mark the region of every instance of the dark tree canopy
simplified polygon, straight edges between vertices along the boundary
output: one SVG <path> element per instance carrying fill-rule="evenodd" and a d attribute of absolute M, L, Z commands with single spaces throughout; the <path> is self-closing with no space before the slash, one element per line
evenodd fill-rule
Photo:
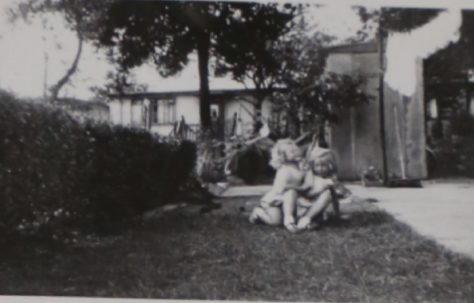
<path fill-rule="evenodd" d="M 235 21 L 234 26 L 227 27 L 221 33 L 223 39 L 217 48 L 216 74 L 219 75 L 230 73 L 236 81 L 243 82 L 250 81 L 254 87 L 255 96 L 257 100 L 257 107 L 261 107 L 263 101 L 272 91 L 274 86 L 278 84 L 277 78 L 282 69 L 282 62 L 280 56 L 280 47 L 282 38 L 288 36 L 289 32 L 297 26 L 295 23 L 295 16 L 301 15 L 302 9 L 302 5 L 295 7 L 285 6 L 286 15 L 277 12 L 282 9 L 275 5 L 270 5 L 264 10 L 255 7 L 247 7 L 254 12 L 244 14 L 250 17 L 245 17 Z M 232 37 L 230 40 L 224 37 Z"/>
<path fill-rule="evenodd" d="M 430 78 L 435 78 L 441 81 L 445 81 L 451 78 L 463 76 L 467 76 L 468 71 L 474 69 L 474 58 L 472 54 L 474 53 L 474 11 L 470 10 L 464 10 L 462 13 L 462 24 L 460 30 L 460 38 L 458 42 L 454 43 L 430 56 L 425 62 L 425 74 Z"/>
<path fill-rule="evenodd" d="M 136 1 L 132 2 L 116 1 L 111 4 L 109 11 L 102 22 L 102 30 L 99 36 L 99 43 L 113 48 L 117 51 L 120 65 L 125 68 L 138 66 L 152 59 L 161 75 L 166 76 L 175 74 L 188 64 L 189 54 L 197 51 L 200 82 L 201 125 L 205 128 L 210 127 L 209 90 L 209 63 L 211 58 L 223 60 L 237 68 L 230 70 L 237 78 L 255 66 L 269 66 L 272 59 L 266 51 L 266 47 L 287 31 L 293 17 L 294 10 L 293 6 L 282 6 L 274 4 L 218 2 L 181 2 L 172 1 L 166 2 Z"/>
<path fill-rule="evenodd" d="M 388 32 L 408 32 L 416 28 L 425 24 L 430 21 L 438 15 L 440 11 L 439 9 L 425 9 L 403 8 L 383 8 L 379 10 L 371 11 L 363 7 L 358 7 L 357 10 L 362 22 L 367 26 L 369 25 L 370 21 L 375 21 L 376 25 L 383 31 Z"/>
<path fill-rule="evenodd" d="M 280 69 L 276 81 L 284 89 L 274 91 L 273 97 L 276 108 L 286 122 L 287 130 L 281 130 L 284 136 L 288 134 L 294 137 L 298 137 L 305 131 L 322 133 L 321 130 L 327 122 L 337 122 L 340 109 L 358 105 L 370 101 L 371 97 L 367 95 L 363 88 L 365 84 L 365 77 L 358 75 L 344 75 L 325 72 L 327 49 L 333 38 L 317 31 L 312 34 L 308 34 L 308 29 L 304 22 L 296 25 L 291 33 L 287 35 L 276 44 L 275 55 L 277 60 L 280 64 Z"/>
<path fill-rule="evenodd" d="M 159 73 L 163 76 L 174 75 L 187 65 L 190 53 L 197 53 L 200 82 L 200 110 L 202 127 L 206 129 L 210 127 L 209 74 L 209 63 L 212 58 L 219 58 L 234 63 L 251 56 L 258 56 L 258 60 L 252 59 L 252 64 L 266 64 L 267 56 L 263 55 L 266 47 L 287 31 L 296 9 L 291 5 L 238 2 L 145 1 L 141 0 L 132 1 L 112 0 L 97 1 L 93 0 L 27 0 L 20 12 L 26 11 L 35 12 L 49 10 L 61 12 L 73 29 L 79 28 L 86 38 L 94 42 L 97 46 L 108 48 L 111 61 L 118 64 L 124 71 L 150 61 L 154 62 Z M 242 62 L 243 70 L 250 67 L 247 61 Z M 240 75 L 242 69 L 235 69 L 236 77 Z"/>
<path fill-rule="evenodd" d="M 428 79 L 437 79 L 441 81 L 464 74 L 470 69 L 474 69 L 474 59 L 472 55 L 474 52 L 474 11 L 470 10 L 462 10 L 462 24 L 460 30 L 460 38 L 458 42 L 452 43 L 445 48 L 438 51 L 425 60 L 425 77 Z M 382 32 L 408 32 L 417 28 L 433 20 L 443 10 L 437 9 L 390 8 L 385 8 L 378 11 L 369 11 L 363 8 L 358 8 L 359 15 L 362 21 L 368 26 L 373 20 Z"/>

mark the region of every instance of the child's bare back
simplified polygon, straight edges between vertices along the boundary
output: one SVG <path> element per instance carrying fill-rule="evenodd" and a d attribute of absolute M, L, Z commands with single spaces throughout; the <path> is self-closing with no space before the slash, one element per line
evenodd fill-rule
<path fill-rule="evenodd" d="M 262 197 L 261 201 L 264 207 L 266 205 L 278 204 L 277 205 L 281 203 L 283 199 L 283 195 L 285 191 L 298 187 L 302 184 L 304 175 L 299 169 L 296 165 L 284 165 L 279 168 L 276 174 L 271 190 L 266 194 Z"/>

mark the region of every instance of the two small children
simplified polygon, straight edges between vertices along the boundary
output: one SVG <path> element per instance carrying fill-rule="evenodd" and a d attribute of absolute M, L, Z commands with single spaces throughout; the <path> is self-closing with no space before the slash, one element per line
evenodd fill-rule
<path fill-rule="evenodd" d="M 270 225 L 278 225 L 283 224 L 290 231 L 294 232 L 311 228 L 313 219 L 323 214 L 330 204 L 334 207 L 335 215 L 339 215 L 339 207 L 334 188 L 335 164 L 334 158 L 323 157 L 320 148 L 310 149 L 307 162 L 303 160 L 303 153 L 293 140 L 283 139 L 276 143 L 272 151 L 272 159 L 270 163 L 277 171 L 272 188 L 262 199 L 259 206 L 255 208 L 249 218 L 252 223 L 261 222 Z"/>

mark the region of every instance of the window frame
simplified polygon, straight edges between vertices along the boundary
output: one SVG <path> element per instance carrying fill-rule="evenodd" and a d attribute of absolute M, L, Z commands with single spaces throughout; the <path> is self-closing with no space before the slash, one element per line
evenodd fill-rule
<path fill-rule="evenodd" d="M 151 100 L 151 111 L 150 115 L 151 115 L 150 119 L 152 125 L 172 125 L 177 122 L 176 99 L 174 96 L 169 98 L 160 98 Z M 163 112 L 166 108 L 167 112 Z"/>

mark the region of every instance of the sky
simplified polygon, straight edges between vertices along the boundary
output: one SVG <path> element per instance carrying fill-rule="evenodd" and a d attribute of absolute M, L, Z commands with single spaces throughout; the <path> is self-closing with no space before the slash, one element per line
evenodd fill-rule
<path fill-rule="evenodd" d="M 66 28 L 60 15 L 49 15 L 45 25 L 39 17 L 31 20 L 30 24 L 20 21 L 10 24 L 4 11 L 8 7 L 20 1 L 18 0 L 1 0 L 0 5 L 0 88 L 9 90 L 22 97 L 38 97 L 43 95 L 45 85 L 50 86 L 62 77 L 74 58 L 78 43 L 74 33 Z M 67 96 L 88 99 L 93 97 L 90 87 L 104 85 L 107 72 L 113 68 L 108 64 L 102 51 L 96 49 L 89 44 L 85 44 L 79 66 L 79 71 L 74 76 L 71 83 L 64 88 L 61 94 Z M 318 24 L 318 28 L 325 32 L 343 39 L 353 35 L 361 25 L 359 18 L 349 6 L 332 5 L 316 9 L 311 11 L 310 21 Z M 134 71 L 136 82 L 147 85 L 149 91 L 197 90 L 199 85 L 196 59 L 192 57 L 188 66 L 176 77 L 164 79 L 159 76 L 153 66 L 144 66 Z M 243 88 L 241 84 L 232 81 L 229 77 L 211 79 L 210 84 L 211 89 L 236 88 Z"/>
<path fill-rule="evenodd" d="M 385 81 L 394 89 L 407 96 L 412 96 L 415 92 L 417 82 L 416 75 L 416 61 L 419 59 L 424 59 L 441 49 L 445 47 L 450 43 L 454 43 L 458 41 L 460 37 L 459 29 L 462 22 L 461 10 L 457 9 L 451 9 L 443 12 L 430 22 L 408 33 L 398 33 L 389 35 L 385 53 L 387 61 L 385 76 Z"/>
<path fill-rule="evenodd" d="M 77 46 L 77 39 L 72 31 L 68 30 L 60 15 L 49 15 L 45 24 L 39 18 L 33 19 L 30 24 L 20 21 L 14 24 L 9 24 L 4 9 L 22 0 L 0 0 L 0 88 L 9 90 L 22 97 L 38 97 L 44 95 L 45 85 L 49 87 L 62 77 L 74 58 Z M 387 53 L 388 60 L 386 80 L 391 83 L 392 87 L 408 95 L 413 93 L 415 78 L 415 70 L 414 63 L 417 57 L 424 57 L 458 39 L 457 28 L 460 23 L 459 9 L 453 9 L 444 14 L 425 27 L 408 34 L 396 34 L 389 37 Z M 74 76 L 70 84 L 63 89 L 60 95 L 85 99 L 93 98 L 90 87 L 104 85 L 107 72 L 114 69 L 108 64 L 102 51 L 86 43 L 79 65 L 79 70 Z M 334 36 L 341 41 L 354 35 L 363 26 L 356 13 L 349 5 L 334 1 L 327 5 L 311 9 L 307 20 L 321 31 Z M 147 86 L 149 91 L 166 91 L 195 90 L 199 88 L 197 61 L 194 55 L 186 68 L 178 76 L 162 79 L 152 65 L 146 65 L 134 70 L 136 82 Z M 210 79 L 210 89 L 243 88 L 241 84 L 233 81 L 228 77 Z"/>

